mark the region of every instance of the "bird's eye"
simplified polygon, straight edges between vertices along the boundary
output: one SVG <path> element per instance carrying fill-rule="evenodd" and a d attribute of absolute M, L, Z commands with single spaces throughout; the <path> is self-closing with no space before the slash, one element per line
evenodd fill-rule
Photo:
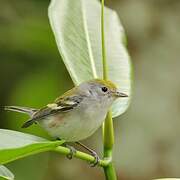
<path fill-rule="evenodd" d="M 103 92 L 107 92 L 108 90 L 108 88 L 107 87 L 103 87 L 101 88 Z"/>

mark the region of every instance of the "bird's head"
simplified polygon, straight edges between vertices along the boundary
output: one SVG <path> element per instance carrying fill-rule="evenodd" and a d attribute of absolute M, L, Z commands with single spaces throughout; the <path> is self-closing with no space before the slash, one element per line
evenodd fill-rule
<path fill-rule="evenodd" d="M 118 91 L 117 86 L 112 82 L 108 80 L 94 79 L 89 81 L 88 81 L 81 84 L 80 87 L 81 88 L 91 97 L 91 96 L 98 99 L 99 100 L 107 102 L 108 104 L 112 104 L 112 102 L 118 98 L 123 98 L 128 97 L 128 95 L 124 93 Z"/>

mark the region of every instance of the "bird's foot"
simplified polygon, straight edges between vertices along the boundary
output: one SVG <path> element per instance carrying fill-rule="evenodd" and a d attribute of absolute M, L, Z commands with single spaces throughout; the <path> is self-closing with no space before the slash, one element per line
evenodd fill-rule
<path fill-rule="evenodd" d="M 70 160 L 71 160 L 76 153 L 77 151 L 74 147 L 67 144 L 65 145 L 70 151 L 70 153 L 65 156 Z"/>
<path fill-rule="evenodd" d="M 96 152 L 85 145 L 80 142 L 76 142 L 76 144 L 80 145 L 81 147 L 85 149 L 89 152 L 90 152 L 90 153 L 94 158 L 94 162 L 90 163 L 91 168 L 92 167 L 95 167 L 97 164 L 98 166 L 98 164 L 100 160 L 100 159 Z"/>
<path fill-rule="evenodd" d="M 66 155 L 66 156 L 70 161 L 76 153 L 77 151 L 74 147 L 69 145 L 66 143 L 62 144 L 71 151 L 70 152 L 70 153 Z M 62 140 L 62 139 L 58 137 L 58 138 L 55 139 L 57 140 Z"/>
<path fill-rule="evenodd" d="M 91 154 L 94 158 L 94 162 L 90 163 L 90 166 L 93 167 L 97 166 L 100 160 L 100 159 L 96 152 L 94 151 L 92 151 Z"/>

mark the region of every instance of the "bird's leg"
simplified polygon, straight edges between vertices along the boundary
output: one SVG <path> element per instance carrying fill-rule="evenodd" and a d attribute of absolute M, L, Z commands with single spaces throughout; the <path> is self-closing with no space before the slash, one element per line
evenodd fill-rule
<path fill-rule="evenodd" d="M 82 147 L 87 150 L 87 151 L 91 153 L 91 155 L 95 158 L 94 162 L 90 164 L 92 166 L 90 167 L 95 167 L 99 162 L 100 159 L 96 152 L 83 144 L 79 142 L 76 142 L 76 144 Z"/>
<path fill-rule="evenodd" d="M 66 156 L 70 161 L 76 153 L 77 150 L 72 146 L 69 145 L 65 142 L 66 143 L 62 144 L 70 150 L 70 153 L 67 155 Z M 62 140 L 60 138 L 56 138 L 58 140 Z"/>

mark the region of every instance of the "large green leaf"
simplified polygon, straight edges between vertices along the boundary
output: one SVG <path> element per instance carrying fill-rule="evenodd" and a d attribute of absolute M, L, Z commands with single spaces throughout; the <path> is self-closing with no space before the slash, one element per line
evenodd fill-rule
<path fill-rule="evenodd" d="M 101 48 L 101 25 L 100 16 L 101 8 L 100 3 L 96 0 L 52 0 L 49 9 L 49 17 L 51 26 L 54 33 L 57 45 L 63 60 L 70 74 L 72 79 L 76 85 L 84 81 L 98 77 L 102 79 L 102 71 Z M 105 33 L 106 43 L 107 57 L 109 69 L 109 79 L 116 83 L 121 91 L 128 94 L 130 97 L 131 84 L 130 80 L 131 72 L 131 68 L 128 54 L 124 46 L 123 42 L 125 39 L 124 31 L 116 13 L 112 10 L 105 8 Z M 127 109 L 129 102 L 129 98 L 124 98 L 115 102 L 112 109 L 113 113 L 113 117 L 117 116 L 121 114 Z"/>
<path fill-rule="evenodd" d="M 14 176 L 11 171 L 4 166 L 2 165 L 0 165 L 0 180 L 2 179 L 3 180 L 13 180 L 14 178 Z"/>
<path fill-rule="evenodd" d="M 60 145 L 64 143 L 64 141 L 51 141 L 32 135 L 19 132 L 15 131 L 8 130 L 4 129 L 0 129 L 0 164 L 4 164 L 11 161 L 27 156 L 38 153 L 51 150 Z"/>

